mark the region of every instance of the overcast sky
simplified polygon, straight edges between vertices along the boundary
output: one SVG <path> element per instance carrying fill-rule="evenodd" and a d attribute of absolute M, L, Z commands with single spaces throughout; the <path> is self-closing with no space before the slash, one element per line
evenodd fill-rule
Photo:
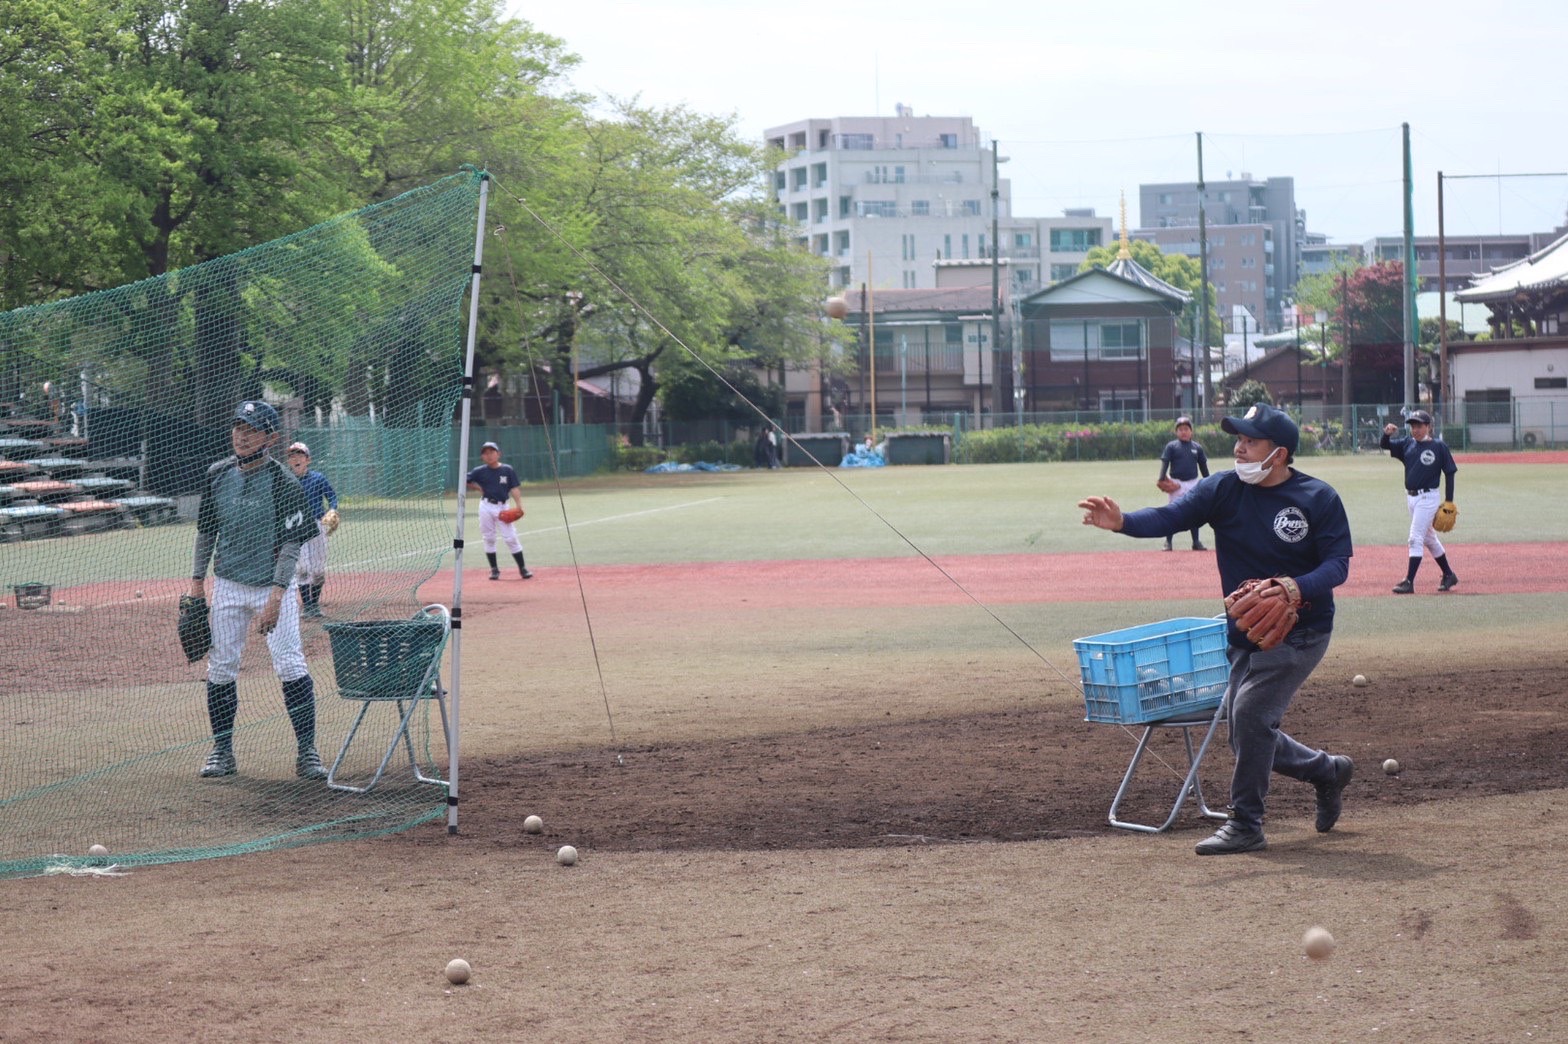
<path fill-rule="evenodd" d="M 735 117 L 738 132 L 760 141 L 766 128 L 810 117 L 891 115 L 899 102 L 921 115 L 972 116 L 985 139 L 998 139 L 1017 216 L 1045 216 L 1085 205 L 1115 219 L 1121 191 L 1136 227 L 1139 183 L 1197 180 L 1196 132 L 1203 132 L 1205 176 L 1291 176 L 1309 228 L 1341 243 L 1402 234 L 1401 123 L 1410 123 L 1417 235 L 1437 234 L 1437 171 L 1444 171 L 1444 225 L 1448 234 L 1547 231 L 1564 224 L 1568 199 L 1568 101 L 1568 5 L 1561 0 L 1368 0 L 1032 3 L 1027 0 L 910 0 L 881 4 L 835 4 L 796 0 L 668 0 L 632 2 L 508 0 L 510 12 L 563 41 L 583 61 L 570 80 L 580 90 Z M 1468 179 L 1451 175 L 1558 173 L 1558 177 Z"/>

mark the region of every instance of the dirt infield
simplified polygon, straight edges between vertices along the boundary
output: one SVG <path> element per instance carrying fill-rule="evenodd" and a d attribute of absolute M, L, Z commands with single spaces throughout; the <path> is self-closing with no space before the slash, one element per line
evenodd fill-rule
<path fill-rule="evenodd" d="M 1562 759 L 1568 698 L 1553 619 L 1519 621 L 1519 641 L 1444 633 L 1443 646 L 1339 638 L 1286 719 L 1292 733 L 1357 759 L 1343 822 L 1326 836 L 1312 831 L 1313 788 L 1281 780 L 1271 794 L 1267 852 L 1208 860 L 1190 850 L 1210 827 L 1187 810 L 1167 835 L 1114 831 L 1105 816 L 1137 736 L 1117 726 L 1084 723 L 1082 705 L 929 565 L 904 559 L 593 568 L 539 571 L 536 580 L 465 585 L 462 828 L 454 837 L 437 825 L 378 840 L 141 870 L 127 877 L 6 881 L 0 932 L 24 958 L 0 965 L 0 1040 L 512 1039 L 990 1041 L 1549 1040 L 1568 1034 L 1559 978 L 1568 953 L 1560 853 L 1568 835 Z M 941 559 L 939 564 L 981 602 L 1088 632 L 1100 606 L 1218 598 L 1211 554 L 1141 552 Z M 1564 592 L 1563 545 L 1467 545 L 1459 590 L 1393 599 L 1403 547 L 1363 548 L 1340 595 L 1349 607 L 1416 616 L 1473 599 Z M 1167 729 L 1122 813 L 1161 820 L 1174 795 L 1180 740 Z M 1301 956 L 1300 933 L 1316 922 L 1332 927 L 1340 949 L 1325 963 Z M 1222 806 L 1230 757 L 1221 746 L 1205 764 L 1205 796 Z M 454 989 L 439 974 L 453 955 L 473 961 L 475 981 Z M 570 870 L 551 857 L 566 842 L 583 854 Z M 583 596 L 591 609 L 597 658 L 583 636 Z M 522 831 L 529 813 L 545 817 L 542 835 Z M 426 587 L 435 600 L 450 592 L 450 576 Z M 1393 777 L 1377 768 L 1391 754 L 1404 765 Z M 1374 661 L 1365 689 L 1347 679 Z"/>

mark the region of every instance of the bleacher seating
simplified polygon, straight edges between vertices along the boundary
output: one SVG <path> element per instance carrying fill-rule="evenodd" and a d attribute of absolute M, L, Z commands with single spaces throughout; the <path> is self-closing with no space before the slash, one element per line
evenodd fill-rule
<path fill-rule="evenodd" d="M 0 542 L 78 535 L 106 530 L 172 523 L 178 518 L 176 501 L 137 489 L 136 481 L 121 476 L 140 473 L 141 461 L 122 459 L 98 462 L 92 460 L 90 440 L 74 435 L 53 422 L 19 413 L 16 403 L 3 407 L 8 416 L 0 416 Z"/>

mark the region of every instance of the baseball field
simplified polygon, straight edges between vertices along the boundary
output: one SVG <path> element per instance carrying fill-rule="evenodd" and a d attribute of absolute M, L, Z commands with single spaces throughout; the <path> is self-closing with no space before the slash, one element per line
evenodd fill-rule
<path fill-rule="evenodd" d="M 1279 778 L 1270 796 L 1266 852 L 1205 859 L 1191 849 L 1212 827 L 1188 808 L 1166 834 L 1117 831 L 1105 819 L 1139 730 L 1086 721 L 1072 639 L 1139 623 L 1220 611 L 1214 556 L 1082 527 L 1075 501 L 1102 492 L 1130 508 L 1159 502 L 1153 462 L 629 476 L 525 487 L 524 544 L 536 579 L 489 582 L 470 517 L 461 642 L 463 747 L 459 833 L 437 823 L 388 837 L 83 877 L 51 876 L 1 882 L 0 931 L 12 956 L 0 969 L 0 1040 L 342 1040 L 1131 1041 L 1551 1040 L 1568 1036 L 1563 850 L 1568 838 L 1563 622 L 1568 604 L 1568 518 L 1559 510 L 1568 460 L 1538 453 L 1527 458 L 1460 458 L 1458 526 L 1446 541 L 1461 586 L 1441 595 L 1429 561 L 1411 597 L 1388 593 L 1403 575 L 1406 520 L 1399 464 L 1378 455 L 1300 461 L 1343 493 L 1357 545 L 1330 649 L 1285 720 L 1298 739 L 1356 758 L 1343 820 L 1326 836 L 1312 830 L 1313 788 Z M 1163 729 L 1122 815 L 1163 820 L 1185 768 L 1178 734 Z M 1204 794 L 1223 806 L 1231 755 L 1218 745 L 1205 760 Z M 341 578 L 356 568 L 354 519 L 350 504 L 332 567 Z M 1302 955 L 1302 933 L 1326 926 L 1338 945 L 1324 961 Z M 419 593 L 424 601 L 451 601 L 450 561 Z M 453 956 L 472 962 L 472 981 L 454 987 L 441 972 Z M 565 843 L 581 854 L 572 868 L 553 859 Z"/>

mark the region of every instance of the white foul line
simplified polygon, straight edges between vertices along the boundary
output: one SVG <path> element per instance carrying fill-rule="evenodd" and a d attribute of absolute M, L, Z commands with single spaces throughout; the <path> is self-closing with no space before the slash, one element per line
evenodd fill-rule
<path fill-rule="evenodd" d="M 640 516 L 682 509 L 720 501 L 724 497 L 713 497 L 685 503 L 609 516 L 603 518 L 573 523 L 577 527 L 632 518 Z M 442 555 L 451 550 L 450 546 L 410 551 L 388 556 L 381 556 L 340 564 L 334 564 L 333 568 L 356 568 L 380 562 L 416 557 Z M 561 525 L 532 529 L 525 530 L 527 537 L 555 531 L 563 531 L 568 527 Z"/>
<path fill-rule="evenodd" d="M 591 520 L 572 523 L 573 527 L 581 527 L 587 525 L 620 520 L 651 514 L 686 508 L 719 501 L 724 497 L 713 497 L 685 503 L 627 513 Z M 533 535 L 567 529 L 565 525 L 526 530 L 529 535 Z"/>

